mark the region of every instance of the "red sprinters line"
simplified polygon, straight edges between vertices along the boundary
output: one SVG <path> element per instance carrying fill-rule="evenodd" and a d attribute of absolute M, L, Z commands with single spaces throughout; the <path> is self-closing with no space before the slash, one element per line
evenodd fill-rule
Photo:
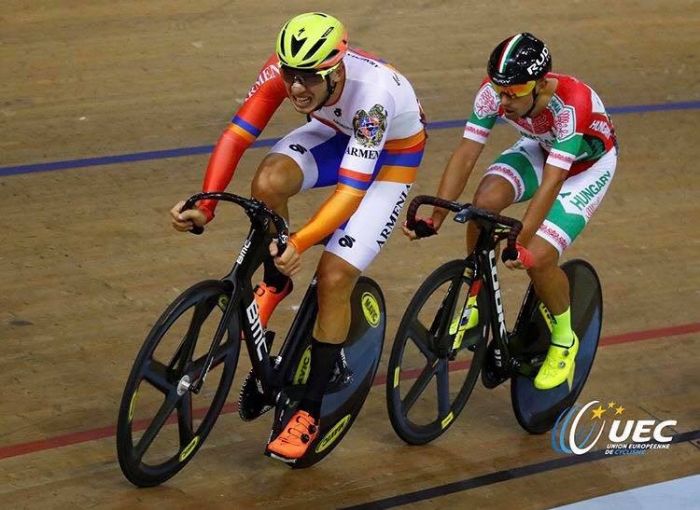
<path fill-rule="evenodd" d="M 44 439 L 19 444 L 0 447 L 0 460 L 42 451 L 96 440 L 114 436 L 116 432 L 116 427 L 112 426 L 71 433 Z M 600 341 L 600 346 L 604 346 L 683 335 L 700 332 L 700 322 L 640 331 L 603 337 Z M 227 414 L 237 412 L 238 408 L 238 403 L 227 403 L 223 408 L 221 414 Z M 134 423 L 134 430 L 144 430 L 151 420 L 140 420 Z M 386 383 L 387 374 L 378 374 L 373 383 L 373 387 Z M 401 372 L 405 375 L 417 377 L 423 369 L 413 369 L 415 370 Z M 199 409 L 194 411 L 195 417 L 201 417 L 206 409 Z M 455 370 L 466 368 L 466 363 L 464 362 L 451 368 Z M 174 415 L 167 423 L 175 423 L 176 419 Z"/>

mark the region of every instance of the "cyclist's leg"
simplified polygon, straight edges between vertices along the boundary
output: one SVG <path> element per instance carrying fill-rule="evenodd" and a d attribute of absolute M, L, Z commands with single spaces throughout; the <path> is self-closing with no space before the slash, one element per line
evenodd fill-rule
<path fill-rule="evenodd" d="M 387 242 L 397 223 L 401 210 L 406 202 L 423 154 L 423 134 L 406 139 L 388 142 L 377 162 L 373 181 L 357 209 L 346 223 L 336 230 L 328 242 L 319 267 L 319 313 L 315 327 L 317 338 L 330 342 L 343 342 L 346 338 L 350 323 L 350 296 L 358 277 L 369 265 Z M 338 288 L 342 289 L 342 296 L 338 296 Z"/>
<path fill-rule="evenodd" d="M 542 237 L 536 236 L 530 241 L 527 247 L 533 256 L 534 264 L 528 271 L 537 295 L 553 315 L 558 315 L 566 311 L 569 307 L 569 286 L 567 277 L 559 265 L 560 254 L 556 248 Z M 564 344 L 570 343 L 571 335 L 569 331 L 568 339 L 563 337 Z"/>
<path fill-rule="evenodd" d="M 565 274 L 558 265 L 559 256 L 580 234 L 597 208 L 608 189 L 615 172 L 617 157 L 616 150 L 613 149 L 584 172 L 573 176 L 566 180 L 555 202 L 542 225 L 528 247 L 533 253 L 536 264 L 528 270 L 537 294 L 554 317 L 551 344 L 546 359 L 535 380 L 535 386 L 540 389 L 550 389 L 564 382 L 573 370 L 573 361 L 578 350 L 578 340 L 571 326 L 569 288 L 569 283 Z"/>
<path fill-rule="evenodd" d="M 401 153 L 395 155 L 390 149 L 384 150 L 377 163 L 374 180 L 356 211 L 348 221 L 334 232 L 327 244 L 317 270 L 317 286 L 319 310 L 312 340 L 311 363 L 306 392 L 300 404 L 300 422 L 284 431 L 267 447 L 270 452 L 289 458 L 297 458 L 302 456 L 313 439 L 302 445 L 295 438 L 297 432 L 310 421 L 316 431 L 321 404 L 337 358 L 349 331 L 351 315 L 351 293 L 361 273 L 373 260 L 387 241 L 397 222 L 402 208 L 405 204 L 424 148 L 421 142 L 414 151 L 397 145 Z M 343 157 L 344 145 L 339 155 Z M 297 419 L 296 413 L 290 421 Z"/>
<path fill-rule="evenodd" d="M 472 203 L 476 207 L 488 210 L 495 213 L 499 213 L 504 209 L 511 205 L 515 200 L 515 194 L 513 185 L 506 179 L 500 175 L 492 173 L 484 176 L 480 182 L 475 193 Z M 469 222 L 467 226 L 467 235 L 466 239 L 467 251 L 469 254 L 473 251 L 479 236 L 480 229 L 475 222 Z"/>
<path fill-rule="evenodd" d="M 336 174 L 343 148 L 347 143 L 347 137 L 341 141 L 336 131 L 314 120 L 294 130 L 274 145 L 270 152 L 260 164 L 252 183 L 252 196 L 264 202 L 279 214 L 289 220 L 288 199 L 302 190 L 325 185 L 331 180 L 327 170 L 335 164 Z M 273 310 L 283 298 L 292 291 L 292 281 L 277 269 L 272 258 L 268 257 L 264 262 L 264 280 L 255 288 L 262 326 L 266 327 Z"/>
<path fill-rule="evenodd" d="M 262 201 L 280 215 L 288 219 L 288 199 L 299 192 L 302 187 L 304 176 L 300 166 L 293 158 L 283 154 L 270 152 L 262 161 L 258 167 L 251 185 L 251 195 L 255 198 Z"/>
<path fill-rule="evenodd" d="M 483 178 L 478 187 L 473 200 L 475 206 L 497 213 L 514 203 L 529 200 L 534 194 L 541 179 L 541 170 L 544 164 L 544 152 L 536 141 L 522 137 L 511 147 L 502 153 L 486 170 Z M 474 222 L 469 222 L 467 229 L 467 248 L 468 254 L 472 252 L 478 238 L 479 228 Z"/>
<path fill-rule="evenodd" d="M 252 183 L 252 196 L 263 201 L 279 214 L 288 219 L 288 199 L 300 191 L 316 187 L 326 186 L 337 182 L 337 172 L 348 137 L 312 118 L 311 121 L 293 131 L 277 142 L 260 164 Z"/>
<path fill-rule="evenodd" d="M 340 257 L 328 251 L 323 252 L 317 270 L 317 291 L 319 306 L 319 310 L 313 332 L 313 336 L 321 342 L 331 344 L 342 344 L 346 339 L 350 324 L 350 297 L 353 289 L 361 273 L 359 269 Z"/>
<path fill-rule="evenodd" d="M 340 346 L 346 339 L 349 330 L 351 317 L 351 295 L 358 278 L 378 254 L 387 241 L 397 223 L 401 210 L 405 204 L 416 173 L 416 167 L 384 166 L 375 178 L 358 208 L 348 221 L 334 232 L 327 244 L 318 269 L 318 294 L 319 310 L 314 330 L 314 338 L 320 342 Z M 320 383 L 316 389 L 312 383 L 314 368 L 310 369 L 308 397 L 315 400 L 319 406 L 333 366 L 325 367 L 325 372 L 319 373 Z"/>
<path fill-rule="evenodd" d="M 537 168 L 541 168 L 544 163 L 544 154 L 538 143 L 522 137 L 511 147 L 505 151 L 488 167 L 482 180 L 479 184 L 472 203 L 477 207 L 498 213 L 512 204 L 531 198 L 537 188 L 538 183 Z M 465 328 L 470 329 L 479 323 L 479 315 L 477 305 L 477 297 L 480 290 L 480 282 L 476 282 L 470 289 L 470 294 L 463 314 L 469 313 L 469 318 Z M 467 226 L 467 253 L 472 253 L 476 244 L 480 230 L 476 222 L 469 222 Z M 460 316 L 454 318 L 460 321 Z"/>

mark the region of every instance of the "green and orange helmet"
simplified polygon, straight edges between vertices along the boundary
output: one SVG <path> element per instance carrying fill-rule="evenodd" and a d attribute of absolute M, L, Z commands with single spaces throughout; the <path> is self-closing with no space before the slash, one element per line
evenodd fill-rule
<path fill-rule="evenodd" d="M 347 51 L 348 45 L 347 31 L 343 24 L 336 18 L 327 14 L 319 12 L 311 12 L 298 15 L 289 20 L 282 28 L 277 38 L 276 51 L 281 66 L 306 71 L 314 71 L 323 76 L 328 74 L 339 66 Z"/>

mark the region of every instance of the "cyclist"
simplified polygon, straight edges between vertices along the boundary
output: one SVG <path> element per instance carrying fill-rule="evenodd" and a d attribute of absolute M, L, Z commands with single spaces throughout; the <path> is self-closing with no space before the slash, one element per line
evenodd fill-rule
<path fill-rule="evenodd" d="M 209 161 L 203 185 L 203 191 L 220 191 L 226 188 L 243 153 L 261 132 L 285 98 L 289 99 L 296 111 L 307 116 L 308 122 L 281 139 L 259 165 L 252 183 L 252 195 L 288 219 L 288 199 L 302 190 L 335 185 L 333 193 L 306 224 L 290 236 L 288 248 L 280 254 L 275 243 L 270 244 L 270 258 L 264 262 L 264 279 L 256 288 L 256 299 L 264 327 L 277 304 L 293 290 L 291 278 L 300 270 L 302 253 L 313 245 L 327 239 L 317 270 L 319 310 L 313 333 L 310 372 L 305 395 L 287 427 L 266 446 L 269 453 L 288 460 L 301 458 L 317 436 L 322 398 L 349 330 L 351 292 L 360 274 L 371 262 L 388 239 L 404 204 L 422 158 L 426 135 L 421 108 L 411 85 L 398 71 L 376 57 L 349 47 L 346 29 L 340 21 L 324 13 L 314 12 L 299 15 L 286 22 L 277 36 L 276 53 L 267 60 L 245 101 L 221 136 Z M 173 227 L 182 232 L 204 225 L 214 217 L 215 201 L 201 201 L 195 210 L 180 212 L 183 203 L 178 203 L 171 211 Z"/>
<path fill-rule="evenodd" d="M 475 206 L 498 212 L 515 202 L 530 201 L 523 219 L 523 229 L 518 239 L 518 260 L 506 262 L 509 269 L 527 269 L 537 294 L 553 315 L 553 331 L 547 356 L 534 381 L 537 389 L 550 389 L 564 382 L 572 373 L 579 342 L 571 327 L 568 279 L 558 264 L 558 258 L 582 231 L 607 191 L 615 172 L 617 157 L 617 145 L 613 125 L 598 95 L 587 85 L 571 76 L 550 72 L 552 59 L 547 45 L 529 33 L 521 33 L 505 39 L 491 53 L 487 66 L 488 76 L 482 83 L 465 127 L 462 141 L 454 151 L 444 171 L 438 190 L 438 197 L 456 200 L 463 190 L 496 120 L 500 118 L 515 128 L 521 136 L 514 145 L 502 153 L 487 169 L 472 200 Z M 435 207 L 431 217 L 420 221 L 414 232 L 404 227 L 404 233 L 412 239 L 436 233 L 448 212 Z M 478 323 L 476 302 L 479 284 L 472 287 L 468 305 L 472 307 L 468 327 Z M 471 222 L 467 230 L 467 249 L 470 254 L 476 244 L 479 228 Z"/>

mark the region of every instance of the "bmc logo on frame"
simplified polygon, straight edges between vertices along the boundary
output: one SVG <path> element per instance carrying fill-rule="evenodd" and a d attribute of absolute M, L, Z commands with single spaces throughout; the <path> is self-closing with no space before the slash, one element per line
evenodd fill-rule
<path fill-rule="evenodd" d="M 640 455 L 655 449 L 668 449 L 673 438 L 668 432 L 677 425 L 677 420 L 652 420 L 648 419 L 630 420 L 623 419 L 624 407 L 614 402 L 609 402 L 605 405 L 596 399 L 584 405 L 577 404 L 562 413 L 556 421 L 552 434 L 552 448 L 559 453 L 582 455 L 593 449 L 602 437 L 605 442 L 605 455 Z"/>

